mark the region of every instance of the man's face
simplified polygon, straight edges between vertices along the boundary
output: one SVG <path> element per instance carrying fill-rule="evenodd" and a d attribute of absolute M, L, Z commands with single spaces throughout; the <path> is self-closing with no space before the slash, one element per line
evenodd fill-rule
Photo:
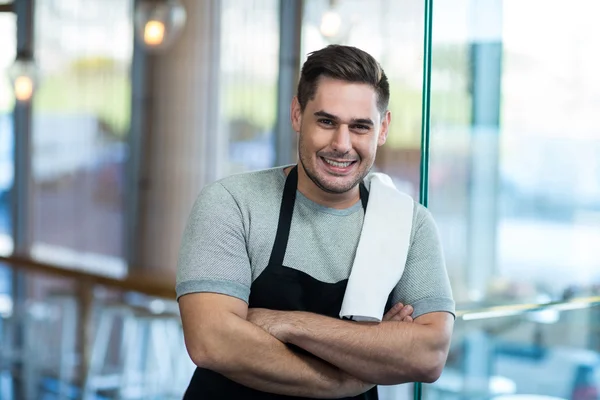
<path fill-rule="evenodd" d="M 382 116 L 377 107 L 377 96 L 375 91 L 369 84 L 355 83 L 321 77 L 314 98 L 308 102 L 303 113 L 296 98 L 293 100 L 291 111 L 293 128 L 299 135 L 299 152 L 300 164 L 312 182 L 323 191 L 330 193 L 344 193 L 355 187 L 368 173 L 374 163 L 377 147 L 385 143 L 391 117 L 389 111 Z"/>

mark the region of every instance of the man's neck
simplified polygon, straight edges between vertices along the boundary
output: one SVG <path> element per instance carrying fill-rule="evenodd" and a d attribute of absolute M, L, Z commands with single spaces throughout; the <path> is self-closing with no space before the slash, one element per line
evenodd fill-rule
<path fill-rule="evenodd" d="M 344 193 L 330 193 L 325 191 L 319 187 L 309 178 L 301 165 L 298 165 L 298 185 L 297 189 L 307 198 L 312 201 L 325 207 L 337 209 L 345 209 L 349 208 L 355 204 L 360 200 L 360 191 L 358 185 L 349 191 Z M 287 177 L 292 167 L 284 169 L 284 171 Z"/>

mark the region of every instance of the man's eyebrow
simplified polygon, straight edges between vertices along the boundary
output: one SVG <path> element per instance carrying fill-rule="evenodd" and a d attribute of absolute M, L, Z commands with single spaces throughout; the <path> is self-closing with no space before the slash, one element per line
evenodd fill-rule
<path fill-rule="evenodd" d="M 374 124 L 374 123 L 371 119 L 365 118 L 360 118 L 356 119 L 352 119 L 351 122 L 354 123 L 368 125 L 373 126 Z"/>
<path fill-rule="evenodd" d="M 314 116 L 321 117 L 337 121 L 340 119 L 338 117 L 334 115 L 321 110 L 314 113 Z"/>
<path fill-rule="evenodd" d="M 335 121 L 339 121 L 341 119 L 340 118 L 334 115 L 329 113 L 322 110 L 314 113 L 314 116 L 319 117 L 330 119 Z M 374 123 L 371 119 L 367 118 L 354 118 L 350 120 L 350 123 L 361 124 L 363 124 L 372 126 L 375 124 Z"/>

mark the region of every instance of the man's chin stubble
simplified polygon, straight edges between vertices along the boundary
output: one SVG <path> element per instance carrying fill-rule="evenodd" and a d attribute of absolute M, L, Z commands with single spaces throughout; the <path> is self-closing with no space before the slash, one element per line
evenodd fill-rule
<path fill-rule="evenodd" d="M 358 181 L 353 183 L 352 185 L 346 188 L 336 189 L 332 189 L 327 187 L 323 184 L 322 184 L 320 180 L 307 172 L 307 174 L 313 183 L 322 190 L 327 193 L 332 194 L 342 194 L 347 192 L 351 190 L 358 185 Z"/>

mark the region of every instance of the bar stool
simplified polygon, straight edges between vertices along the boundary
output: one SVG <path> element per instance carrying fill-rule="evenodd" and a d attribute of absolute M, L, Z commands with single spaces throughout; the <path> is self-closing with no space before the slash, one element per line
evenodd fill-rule
<path fill-rule="evenodd" d="M 39 355 L 39 363 L 35 364 L 38 369 L 37 373 L 46 376 L 52 374 L 51 378 L 56 378 L 57 384 L 56 390 L 59 399 L 68 399 L 73 398 L 74 382 L 77 376 L 77 371 L 81 359 L 76 347 L 77 339 L 78 301 L 74 294 L 51 294 L 42 302 L 33 304 L 28 315 L 31 317 L 26 319 L 25 329 L 30 332 L 30 349 L 32 356 Z"/>
<path fill-rule="evenodd" d="M 13 323 L 15 318 L 13 314 L 12 305 L 10 305 L 9 310 L 5 310 L 0 315 L 0 398 L 7 398 L 8 399 L 12 397 L 14 372 L 13 366 L 15 362 L 21 358 L 20 356 L 21 352 L 17 350 L 14 344 Z"/>
<path fill-rule="evenodd" d="M 0 381 L 0 398 L 12 398 L 12 379 L 16 370 L 12 367 L 16 364 L 23 366 L 20 370 L 23 383 L 24 396 L 29 399 L 39 398 L 44 390 L 43 385 L 46 378 L 55 380 L 53 391 L 59 399 L 72 399 L 72 384 L 79 359 L 75 346 L 77 323 L 77 302 L 74 296 L 67 294 L 51 294 L 42 300 L 30 301 L 22 305 L 17 305 L 9 317 L 2 318 L 2 339 L 0 349 L 0 355 L 5 373 Z M 18 343 L 16 328 L 20 321 L 22 330 Z"/>
<path fill-rule="evenodd" d="M 180 316 L 176 313 L 128 304 L 119 303 L 102 306 L 98 311 L 97 327 L 92 346 L 90 362 L 84 387 L 83 400 L 95 399 L 96 394 L 111 394 L 120 399 L 158 399 L 181 398 L 195 367 L 187 355 L 184 344 Z"/>

